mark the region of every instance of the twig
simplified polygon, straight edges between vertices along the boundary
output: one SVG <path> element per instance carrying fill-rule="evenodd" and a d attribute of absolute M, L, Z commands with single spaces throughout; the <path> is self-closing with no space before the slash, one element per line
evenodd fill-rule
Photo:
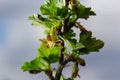
<path fill-rule="evenodd" d="M 63 35 L 65 33 L 67 29 L 70 16 L 67 16 L 69 17 L 65 19 L 63 23 L 64 23 L 63 28 Z M 68 13 L 68 9 L 69 1 L 71 0 L 65 0 L 65 7 L 67 8 L 66 13 Z"/>
<path fill-rule="evenodd" d="M 60 79 L 62 72 L 62 71 L 64 67 L 63 63 L 64 59 L 64 42 L 61 38 L 61 46 L 62 46 L 59 59 L 59 63 L 57 71 L 55 76 L 55 80 L 60 80 Z M 63 34 L 66 30 L 66 28 L 69 20 L 69 16 L 68 18 L 64 20 L 63 30 Z M 71 0 L 65 0 L 65 6 L 68 8 L 69 2 Z M 66 12 L 68 13 L 68 9 L 67 10 Z M 58 31 L 60 32 L 62 31 Z M 60 33 L 60 34 L 61 34 L 62 33 Z"/>
<path fill-rule="evenodd" d="M 59 59 L 59 63 L 58 68 L 56 73 L 55 80 L 60 80 L 60 78 L 62 71 L 64 67 L 63 63 L 64 59 L 64 42 L 65 41 L 61 40 L 61 46 L 62 46 Z"/>
<path fill-rule="evenodd" d="M 45 72 L 47 76 L 48 76 L 50 80 L 55 80 L 52 74 L 52 71 L 50 70 L 46 70 Z"/>
<path fill-rule="evenodd" d="M 75 25 L 75 27 L 81 29 L 79 30 L 85 33 L 89 33 L 88 32 L 80 23 L 76 22 Z"/>

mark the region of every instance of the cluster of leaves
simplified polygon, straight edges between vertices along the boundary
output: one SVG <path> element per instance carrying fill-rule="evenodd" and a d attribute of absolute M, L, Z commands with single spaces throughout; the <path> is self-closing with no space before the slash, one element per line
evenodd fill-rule
<path fill-rule="evenodd" d="M 38 50 L 38 54 L 37 58 L 36 58 L 28 63 L 29 62 L 25 62 L 23 66 L 22 67 L 23 70 L 26 71 L 41 71 L 39 72 L 44 71 L 50 68 L 50 64 L 55 62 L 59 60 L 59 57 L 60 47 L 57 47 L 47 48 L 45 44 L 42 43 L 40 46 L 40 48 Z"/>
<path fill-rule="evenodd" d="M 32 25 L 43 27 L 45 30 L 46 38 L 42 39 L 40 39 L 41 43 L 39 50 L 38 48 L 38 53 L 37 57 L 29 62 L 25 62 L 22 66 L 23 71 L 28 71 L 33 74 L 39 73 L 43 71 L 44 72 L 48 75 L 50 80 L 73 80 L 78 76 L 79 78 L 79 65 L 84 66 L 85 66 L 85 60 L 80 57 L 82 55 L 87 55 L 91 52 L 97 52 L 104 46 L 104 42 L 92 36 L 92 32 L 87 30 L 79 23 L 78 24 L 78 19 L 88 19 L 90 15 L 91 16 L 95 15 L 94 11 L 92 11 L 90 7 L 87 7 L 83 5 L 77 0 L 46 0 L 45 4 L 41 5 L 40 9 L 41 15 L 39 14 L 35 14 L 27 18 L 30 20 L 32 20 Z M 65 66 L 66 68 L 67 63 L 71 62 L 70 61 L 74 63 L 72 70 L 72 73 L 71 77 L 67 78 L 64 78 L 66 77 L 62 75 L 62 71 Z M 76 39 L 76 32 L 74 32 L 73 27 L 76 28 L 78 28 L 80 30 L 79 39 Z M 51 67 L 51 64 L 56 63 L 57 61 L 59 65 L 58 69 Z M 71 51 L 67 49 L 67 46 L 63 44 L 66 44 L 70 46 L 71 50 Z"/>

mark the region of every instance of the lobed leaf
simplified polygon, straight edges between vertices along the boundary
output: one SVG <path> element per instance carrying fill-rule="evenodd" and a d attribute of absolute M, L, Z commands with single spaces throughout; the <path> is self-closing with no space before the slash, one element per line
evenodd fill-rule
<path fill-rule="evenodd" d="M 70 30 L 66 33 L 64 34 L 66 35 L 64 35 L 66 39 L 70 39 L 76 36 L 76 33 L 74 33 L 74 30 L 70 29 L 72 30 Z"/>
<path fill-rule="evenodd" d="M 55 46 L 51 48 L 46 48 L 46 45 L 45 44 L 41 44 L 40 48 L 38 50 L 38 56 L 44 59 L 49 63 L 54 63 L 58 61 L 59 60 L 59 56 L 60 50 L 61 48 L 58 46 L 55 47 Z"/>
<path fill-rule="evenodd" d="M 82 43 L 76 42 L 78 41 L 74 38 L 75 39 L 68 39 L 64 37 L 61 37 L 62 41 L 63 39 L 64 41 L 65 42 L 71 47 L 72 51 L 77 51 L 77 50 L 85 48 L 85 47 Z"/>
<path fill-rule="evenodd" d="M 21 69 L 24 71 L 38 71 L 39 72 L 49 69 L 49 65 L 47 61 L 42 58 L 38 57 L 33 60 L 29 62 L 25 62 L 22 66 Z"/>
<path fill-rule="evenodd" d="M 92 11 L 90 7 L 86 7 L 81 4 L 79 4 L 78 9 L 76 13 L 78 17 L 79 18 L 88 19 L 90 15 L 91 16 L 96 15 L 94 11 Z"/>
<path fill-rule="evenodd" d="M 80 34 L 80 41 L 78 42 L 80 42 L 86 47 L 83 49 L 79 50 L 80 54 L 89 54 L 91 52 L 98 52 L 100 48 L 101 49 L 104 45 L 104 42 L 100 40 L 93 37 L 92 36 L 92 32 L 89 31 L 87 34 L 82 32 Z"/>
<path fill-rule="evenodd" d="M 56 0 L 47 0 L 45 5 L 44 3 L 40 8 L 41 13 L 44 15 L 48 15 L 50 17 L 55 17 L 57 13 L 57 9 L 56 2 L 57 4 Z"/>
<path fill-rule="evenodd" d="M 46 28 L 50 29 L 52 27 L 60 26 L 61 25 L 61 21 L 54 19 L 44 18 L 39 14 L 35 14 L 33 15 L 28 17 L 29 20 L 32 20 L 32 25 L 37 26 L 41 26 L 39 27 L 43 26 L 41 27 Z"/>

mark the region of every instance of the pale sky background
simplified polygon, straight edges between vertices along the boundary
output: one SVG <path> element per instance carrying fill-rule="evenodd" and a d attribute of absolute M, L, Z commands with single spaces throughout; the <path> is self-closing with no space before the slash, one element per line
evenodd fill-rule
<path fill-rule="evenodd" d="M 41 28 L 30 26 L 31 22 L 27 20 L 28 16 L 33 14 L 34 13 L 39 13 L 39 8 L 41 4 L 42 4 L 44 0 L 0 0 L 0 80 L 47 80 L 46 76 L 43 76 L 43 74 L 33 75 L 26 73 L 22 72 L 20 68 L 24 61 L 28 61 L 36 57 L 37 53 L 37 50 L 39 46 L 39 42 L 37 40 L 38 38 L 43 37 L 43 32 Z M 87 6 L 90 6 L 97 14 L 97 16 L 91 17 L 86 21 L 84 19 L 81 23 L 87 28 L 92 31 L 93 31 L 94 36 L 101 39 L 105 42 L 105 45 L 103 49 L 101 49 L 99 53 L 91 53 L 91 54 L 87 56 L 83 56 L 86 60 L 87 65 L 84 67 L 80 69 L 81 78 L 76 80 L 120 80 L 120 29 L 120 0 L 81 0 L 81 2 Z M 69 73 L 69 69 L 67 69 L 65 74 L 68 75 Z"/>

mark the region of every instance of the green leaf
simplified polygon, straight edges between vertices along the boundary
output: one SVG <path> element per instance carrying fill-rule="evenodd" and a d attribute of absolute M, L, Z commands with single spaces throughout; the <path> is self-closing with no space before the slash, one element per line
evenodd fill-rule
<path fill-rule="evenodd" d="M 85 46 L 89 44 L 92 36 L 92 32 L 89 31 L 87 34 L 83 32 L 80 33 L 80 42 L 84 44 Z"/>
<path fill-rule="evenodd" d="M 94 37 L 91 42 L 87 47 L 90 51 L 99 51 L 99 49 L 101 49 L 104 45 L 103 41 L 99 40 L 100 39 L 96 40 Z"/>
<path fill-rule="evenodd" d="M 91 16 L 96 15 L 94 11 L 92 11 L 90 7 L 86 7 L 81 4 L 78 6 L 78 9 L 76 13 L 77 13 L 77 15 L 79 18 L 88 19 L 90 15 Z"/>
<path fill-rule="evenodd" d="M 46 18 L 44 18 L 39 14 L 35 14 L 33 15 L 28 17 L 28 20 L 32 20 L 32 24 L 30 25 L 37 26 L 41 26 L 45 28 L 51 28 L 52 25 L 50 20 Z"/>
<path fill-rule="evenodd" d="M 57 0 L 59 1 L 55 0 L 47 0 L 46 3 L 46 4 L 41 5 L 40 10 L 43 15 L 47 15 L 48 18 L 52 18 L 61 20 L 66 19 L 69 15 L 67 9 L 68 11 L 68 8 L 64 6 L 64 4 L 63 0 Z"/>
<path fill-rule="evenodd" d="M 76 33 L 75 35 L 74 30 L 70 29 L 72 30 L 70 30 L 66 33 L 64 34 L 66 35 L 64 35 L 66 39 L 70 39 L 76 36 Z"/>
<path fill-rule="evenodd" d="M 70 25 L 74 23 L 75 23 L 75 22 L 77 18 L 76 14 L 72 14 L 69 19 L 68 25 Z"/>
<path fill-rule="evenodd" d="M 72 51 L 77 51 L 77 50 L 85 48 L 85 46 L 81 43 L 77 42 L 77 40 L 75 38 L 71 39 L 70 38 L 70 37 L 65 38 L 67 37 L 59 37 L 63 40 L 71 47 Z M 73 36 L 72 34 L 71 36 Z"/>
<path fill-rule="evenodd" d="M 100 48 L 101 49 L 104 45 L 104 42 L 100 40 L 93 37 L 92 36 L 92 32 L 89 31 L 87 34 L 82 32 L 80 34 L 80 41 L 78 42 L 80 42 L 86 47 L 80 50 L 79 51 L 80 54 L 89 54 L 91 52 L 98 52 Z"/>
<path fill-rule="evenodd" d="M 49 15 L 50 11 L 48 7 L 44 4 L 42 6 L 41 4 L 40 10 L 43 15 Z"/>
<path fill-rule="evenodd" d="M 39 27 L 43 26 L 41 27 L 49 29 L 52 27 L 56 27 L 61 25 L 61 21 L 54 19 L 44 18 L 39 14 L 35 14 L 33 15 L 28 17 L 29 20 L 32 20 L 32 25 L 37 26 L 41 26 Z"/>
<path fill-rule="evenodd" d="M 67 8 L 64 6 L 60 7 L 57 7 L 57 16 L 61 18 L 59 19 L 64 19 L 68 18 L 69 14 L 68 15 Z"/>
<path fill-rule="evenodd" d="M 46 48 L 46 44 L 41 44 L 40 48 L 38 50 L 38 56 L 43 58 L 44 59 L 49 63 L 54 63 L 58 61 L 59 59 L 60 48 L 61 49 L 59 46 L 55 46 L 51 48 Z"/>
<path fill-rule="evenodd" d="M 78 50 L 86 47 L 81 43 L 76 43 L 76 44 L 73 50 Z"/>
<path fill-rule="evenodd" d="M 57 9 L 56 2 L 57 4 L 56 0 L 47 0 L 45 5 L 44 3 L 40 8 L 41 13 L 44 15 L 48 15 L 50 17 L 55 17 L 57 14 Z"/>
<path fill-rule="evenodd" d="M 73 52 L 74 51 L 84 48 L 84 45 L 81 43 L 77 42 L 77 41 L 74 37 L 77 35 L 73 32 L 75 31 L 71 29 L 72 30 L 70 30 L 64 35 L 65 36 L 61 38 L 72 48 Z"/>
<path fill-rule="evenodd" d="M 73 50 L 75 45 L 77 42 L 77 40 L 75 39 L 68 39 L 64 37 L 62 37 L 60 36 L 61 39 L 69 45 L 72 49 Z"/>
<path fill-rule="evenodd" d="M 60 48 L 61 47 L 55 47 L 53 48 L 52 48 L 49 50 L 50 54 L 48 58 L 49 58 L 50 62 L 50 63 L 54 63 L 58 61 L 59 60 Z"/>
<path fill-rule="evenodd" d="M 23 68 L 23 71 L 38 71 L 39 72 L 49 69 L 49 65 L 50 66 L 47 61 L 39 57 L 38 57 L 33 60 L 29 62 L 25 62 L 21 67 L 22 70 Z"/>

